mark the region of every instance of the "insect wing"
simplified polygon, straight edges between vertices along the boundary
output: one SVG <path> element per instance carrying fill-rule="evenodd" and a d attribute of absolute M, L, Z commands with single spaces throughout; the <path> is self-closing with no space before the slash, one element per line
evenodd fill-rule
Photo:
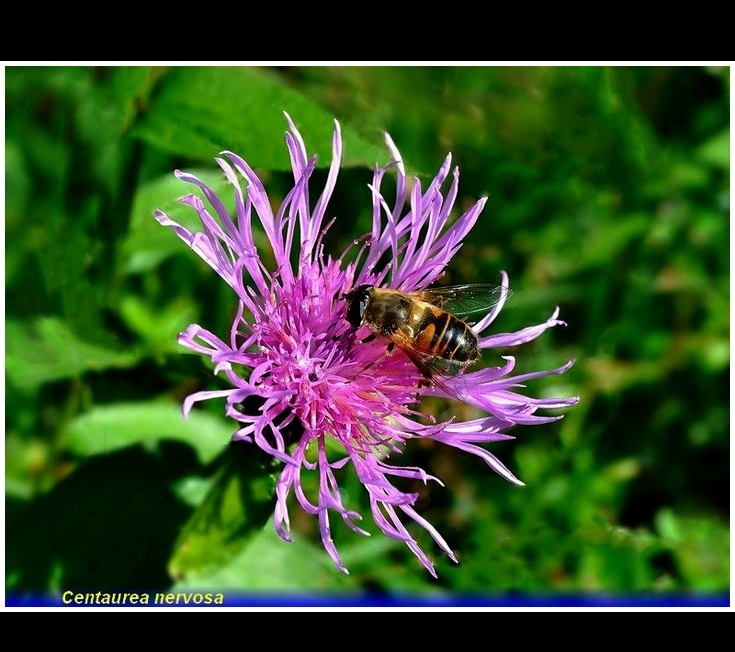
<path fill-rule="evenodd" d="M 435 357 L 426 356 L 408 347 L 401 348 L 425 378 L 423 385 L 427 387 L 436 387 L 447 397 L 462 401 L 466 400 L 467 394 L 467 387 L 462 378 L 466 365 Z"/>
<path fill-rule="evenodd" d="M 429 288 L 420 293 L 421 299 L 455 315 L 460 317 L 479 312 L 487 312 L 500 302 L 508 298 L 511 294 L 511 290 L 507 287 L 488 284 L 469 284 Z"/>
<path fill-rule="evenodd" d="M 410 341 L 395 334 L 387 336 L 393 344 L 403 351 L 406 355 L 423 375 L 435 384 L 440 384 L 433 382 L 442 377 L 449 377 L 454 376 L 462 372 L 468 366 L 464 363 L 432 355 L 418 348 Z"/>

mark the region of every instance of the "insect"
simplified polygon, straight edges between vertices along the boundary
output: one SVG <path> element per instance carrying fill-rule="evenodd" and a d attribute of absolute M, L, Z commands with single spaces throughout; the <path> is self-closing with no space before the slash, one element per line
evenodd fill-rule
<path fill-rule="evenodd" d="M 459 316 L 481 311 L 488 311 L 511 292 L 508 288 L 486 284 L 460 285 L 441 287 L 412 292 L 384 289 L 364 283 L 343 295 L 347 302 L 346 320 L 356 329 L 363 325 L 369 326 L 374 335 L 388 339 L 388 353 L 397 345 L 403 351 L 427 380 L 434 381 L 438 368 L 442 368 L 442 373 L 449 374 L 467 366 L 480 357 L 477 337 L 470 325 Z"/>

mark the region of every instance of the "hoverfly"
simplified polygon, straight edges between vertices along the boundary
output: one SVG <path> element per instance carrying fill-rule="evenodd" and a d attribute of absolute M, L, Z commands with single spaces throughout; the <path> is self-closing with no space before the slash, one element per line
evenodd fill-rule
<path fill-rule="evenodd" d="M 476 361 L 480 356 L 477 337 L 470 325 L 459 316 L 481 311 L 488 311 L 511 292 L 508 288 L 486 284 L 474 284 L 429 288 L 421 291 L 405 292 L 363 284 L 343 295 L 347 302 L 346 320 L 356 329 L 363 325 L 368 326 L 374 334 L 388 340 L 388 353 L 396 346 L 403 351 L 429 382 L 434 380 L 438 361 L 445 363 L 444 374 L 463 368 Z"/>

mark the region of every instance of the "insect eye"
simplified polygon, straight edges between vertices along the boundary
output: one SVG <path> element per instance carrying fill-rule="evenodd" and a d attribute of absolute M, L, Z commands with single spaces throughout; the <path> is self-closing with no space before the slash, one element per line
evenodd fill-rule
<path fill-rule="evenodd" d="M 346 319 L 353 328 L 358 328 L 362 322 L 369 297 L 371 286 L 360 286 L 360 287 L 348 293 L 346 296 L 348 302 Z"/>

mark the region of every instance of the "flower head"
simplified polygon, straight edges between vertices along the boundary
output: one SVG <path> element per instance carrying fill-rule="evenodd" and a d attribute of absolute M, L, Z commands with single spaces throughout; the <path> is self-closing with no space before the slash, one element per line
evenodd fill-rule
<path fill-rule="evenodd" d="M 486 200 L 481 199 L 455 220 L 449 219 L 458 191 L 459 172 L 448 155 L 426 190 L 416 178 L 410 185 L 400 154 L 387 133 L 385 139 L 394 162 L 375 170 L 371 186 L 372 231 L 354 244 L 360 251 L 352 263 L 328 255 L 322 244 L 328 202 L 335 188 L 342 155 L 341 126 L 335 121 L 332 161 L 323 191 L 313 203 L 309 185 L 317 157 L 309 158 L 301 136 L 289 116 L 286 137 L 295 185 L 275 212 L 261 180 L 244 160 L 228 150 L 216 160 L 234 190 L 236 211 L 232 217 L 218 196 L 197 177 L 177 170 L 175 176 L 199 188 L 209 206 L 194 194 L 179 200 L 197 211 L 203 230 L 192 233 L 158 210 L 155 215 L 215 270 L 240 299 L 228 342 L 195 323 L 178 336 L 182 345 L 212 358 L 216 373 L 226 374 L 232 389 L 196 392 L 184 400 L 185 415 L 197 401 L 226 397 L 226 413 L 239 424 L 233 438 L 251 442 L 284 464 L 276 485 L 275 528 L 283 539 L 290 540 L 288 498 L 292 493 L 303 510 L 318 517 L 322 543 L 337 567 L 346 572 L 331 535 L 330 516 L 337 515 L 356 533 L 368 534 L 356 524 L 362 517 L 344 505 L 335 473 L 350 463 L 369 496 L 373 519 L 384 534 L 404 542 L 435 577 L 434 566 L 406 527 L 411 519 L 427 530 L 440 548 L 455 562 L 455 555 L 437 530 L 413 508 L 419 494 L 400 491 L 393 478 L 440 481 L 423 470 L 389 463 L 412 438 L 431 439 L 477 455 L 508 481 L 522 484 L 483 444 L 511 439 L 505 431 L 512 426 L 545 423 L 561 417 L 536 415 L 537 410 L 570 406 L 579 399 L 535 399 L 517 392 L 525 380 L 567 371 L 572 362 L 555 369 L 513 376 L 514 357 L 505 356 L 504 365 L 444 376 L 434 383 L 400 347 L 390 347 L 386 337 L 370 337 L 370 329 L 347 320 L 348 292 L 363 285 L 408 292 L 423 290 L 440 277 L 480 215 Z M 514 346 L 533 340 L 549 328 L 560 324 L 557 310 L 544 323 L 509 334 L 485 334 L 508 296 L 503 292 L 495 306 L 471 327 L 479 349 Z M 441 423 L 421 411 L 420 397 L 428 395 L 464 401 L 485 416 L 464 421 L 453 418 Z M 275 267 L 267 268 L 256 246 L 255 229 L 262 229 L 272 250 Z M 396 174 L 395 197 L 385 197 L 380 186 L 386 173 Z M 318 491 L 311 497 L 303 481 L 306 473 L 316 473 Z M 508 277 L 502 272 L 502 287 L 508 287 Z M 445 195 L 441 190 L 451 176 Z"/>

